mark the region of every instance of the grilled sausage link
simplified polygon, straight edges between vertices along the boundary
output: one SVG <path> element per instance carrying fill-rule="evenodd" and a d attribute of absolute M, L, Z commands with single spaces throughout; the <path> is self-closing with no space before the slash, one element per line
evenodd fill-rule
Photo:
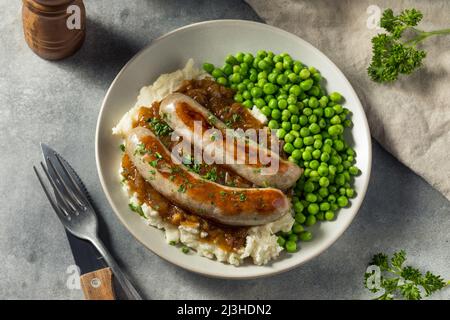
<path fill-rule="evenodd" d="M 294 185 L 302 173 L 302 169 L 294 163 L 283 159 L 275 152 L 247 137 L 241 131 L 240 135 L 234 131 L 233 141 L 230 145 L 229 130 L 224 130 L 228 127 L 205 108 L 188 96 L 178 93 L 173 93 L 162 100 L 160 107 L 160 115 L 169 125 L 173 129 L 188 142 L 203 150 L 207 150 L 225 165 L 244 178 L 259 186 L 267 187 L 268 186 L 284 190 L 288 189 Z M 221 137 L 216 139 L 218 129 Z"/>
<path fill-rule="evenodd" d="M 161 194 L 179 206 L 191 212 L 220 222 L 227 225 L 250 226 L 265 224 L 275 220 L 286 214 L 290 214 L 291 210 L 290 201 L 282 191 L 272 188 L 235 188 L 222 185 L 205 179 L 189 170 L 183 165 L 175 162 L 170 152 L 150 130 L 142 127 L 137 127 L 131 130 L 126 140 L 126 152 L 141 175 Z"/>

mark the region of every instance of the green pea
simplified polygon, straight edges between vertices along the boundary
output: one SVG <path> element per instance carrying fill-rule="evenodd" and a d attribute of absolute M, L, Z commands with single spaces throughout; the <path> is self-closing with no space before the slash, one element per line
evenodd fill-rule
<path fill-rule="evenodd" d="M 289 133 L 287 133 L 284 138 L 284 141 L 288 143 L 290 143 L 294 141 L 295 137 Z"/>
<path fill-rule="evenodd" d="M 266 116 L 270 116 L 272 112 L 272 110 L 267 106 L 265 106 L 261 108 L 261 112 Z"/>
<path fill-rule="evenodd" d="M 312 239 L 312 233 L 309 231 L 304 231 L 299 234 L 299 239 L 302 241 L 311 241 Z"/>
<path fill-rule="evenodd" d="M 297 222 L 295 222 L 292 228 L 292 231 L 297 234 L 298 234 L 304 231 L 304 227 L 300 224 Z"/>
<path fill-rule="evenodd" d="M 282 236 L 278 236 L 277 241 L 278 245 L 281 247 L 283 247 L 285 245 L 286 241 Z"/>
<path fill-rule="evenodd" d="M 321 187 L 320 189 L 319 187 L 318 194 L 323 198 L 327 197 L 329 193 L 327 188 L 325 187 Z"/>
<path fill-rule="evenodd" d="M 308 122 L 308 117 L 306 115 L 302 115 L 299 117 L 299 121 L 300 125 L 305 126 Z"/>
<path fill-rule="evenodd" d="M 310 193 L 314 191 L 315 187 L 313 182 L 309 181 L 306 181 L 304 187 L 304 191 Z"/>
<path fill-rule="evenodd" d="M 311 162 L 310 160 L 309 167 L 314 170 L 315 170 L 319 168 L 320 163 L 316 160 L 312 160 Z"/>
<path fill-rule="evenodd" d="M 308 90 L 308 94 L 315 97 L 319 96 L 321 92 L 320 88 L 316 86 L 312 86 L 310 90 Z"/>
<path fill-rule="evenodd" d="M 291 115 L 290 120 L 291 123 L 293 124 L 297 124 L 299 123 L 299 119 L 298 115 Z"/>
<path fill-rule="evenodd" d="M 277 120 L 281 118 L 281 111 L 278 109 L 275 109 L 271 110 L 271 116 L 272 118 Z"/>
<path fill-rule="evenodd" d="M 304 207 L 302 203 L 301 202 L 298 202 L 294 203 L 293 207 L 295 212 L 297 213 L 301 213 L 304 209 Z"/>
<path fill-rule="evenodd" d="M 326 211 L 330 210 L 330 204 L 327 202 L 321 202 L 319 206 L 321 211 Z"/>
<path fill-rule="evenodd" d="M 245 55 L 244 53 L 243 62 L 244 62 L 249 65 L 251 65 L 253 61 L 254 58 L 252 54 L 250 53 L 246 53 Z"/>
<path fill-rule="evenodd" d="M 203 69 L 207 72 L 211 74 L 212 73 L 214 69 L 214 65 L 210 63 L 204 63 L 203 65 Z"/>
<path fill-rule="evenodd" d="M 350 188 L 346 188 L 345 195 L 349 198 L 353 198 L 355 197 L 355 193 L 354 189 Z"/>
<path fill-rule="evenodd" d="M 360 171 L 359 170 L 356 166 L 352 166 L 348 169 L 350 174 L 354 176 L 358 175 Z"/>
<path fill-rule="evenodd" d="M 342 195 L 343 196 L 341 196 L 337 198 L 337 202 L 338 206 L 342 208 L 342 207 L 346 207 L 348 205 L 348 201 L 347 197 Z"/>
<path fill-rule="evenodd" d="M 333 211 L 326 211 L 325 214 L 325 219 L 328 221 L 330 221 L 334 219 L 335 215 Z"/>
<path fill-rule="evenodd" d="M 295 160 L 299 160 L 302 159 L 302 155 L 303 156 L 301 151 L 297 149 L 293 151 L 291 155 L 292 155 L 292 156 Z"/>
<path fill-rule="evenodd" d="M 294 85 L 289 89 L 289 93 L 295 95 L 295 96 L 299 96 L 301 93 L 301 89 L 299 85 Z"/>
<path fill-rule="evenodd" d="M 270 94 L 274 94 L 277 90 L 277 88 L 274 84 L 270 83 L 266 83 L 265 85 L 264 83 L 263 89 L 264 93 L 270 95 Z"/>
<path fill-rule="evenodd" d="M 303 109 L 303 114 L 306 116 L 311 116 L 313 112 L 311 108 L 308 107 Z"/>
<path fill-rule="evenodd" d="M 295 137 L 293 138 L 298 138 L 300 137 L 299 133 L 296 129 L 295 126 L 297 125 L 292 125 L 292 129 L 289 133 L 293 136 Z"/>
<path fill-rule="evenodd" d="M 277 130 L 276 134 L 278 138 L 283 139 L 286 134 L 286 131 L 283 129 L 281 128 Z M 293 157 L 294 155 L 295 149 L 292 155 Z M 294 158 L 295 160 L 295 157 Z"/>
<path fill-rule="evenodd" d="M 238 73 L 233 73 L 230 77 L 230 82 L 234 83 L 238 84 L 237 83 L 241 82 L 241 75 Z"/>
<path fill-rule="evenodd" d="M 260 89 L 262 88 L 257 87 L 253 87 L 250 92 L 252 96 L 252 97 L 257 98 L 261 97 L 263 93 L 264 92 Z"/>
<path fill-rule="evenodd" d="M 299 109 L 297 105 L 295 104 L 289 104 L 288 106 L 288 110 L 293 114 L 298 115 L 299 113 Z"/>
<path fill-rule="evenodd" d="M 317 196 L 315 194 L 311 193 L 307 193 L 305 196 L 306 201 L 313 203 L 317 201 Z"/>
<path fill-rule="evenodd" d="M 310 215 L 308 215 L 306 219 L 305 224 L 307 226 L 313 226 L 317 221 L 316 217 L 312 214 Z M 315 205 L 317 206 L 316 203 Z M 317 211 L 318 213 L 318 210 Z"/>
<path fill-rule="evenodd" d="M 312 156 L 310 152 L 308 151 L 303 151 L 305 152 L 301 153 L 301 158 L 306 161 L 310 161 L 312 158 Z M 299 150 L 298 150 L 299 152 L 301 151 Z"/>
<path fill-rule="evenodd" d="M 304 127 L 300 129 L 300 136 L 305 137 L 310 135 L 310 130 L 306 127 Z"/>
<path fill-rule="evenodd" d="M 331 136 L 335 136 L 339 135 L 343 133 L 343 130 L 341 125 L 333 125 L 328 128 L 328 132 Z"/>
<path fill-rule="evenodd" d="M 294 147 L 298 149 L 302 147 L 303 145 L 303 140 L 299 137 L 295 139 L 293 145 Z"/>
<path fill-rule="evenodd" d="M 221 85 L 226 86 L 228 82 L 226 78 L 224 77 L 218 77 L 216 81 L 217 81 L 217 83 Z"/>
<path fill-rule="evenodd" d="M 278 129 L 279 127 L 279 125 L 277 121 L 273 119 L 268 122 L 268 127 L 273 130 L 274 129 Z M 271 113 L 267 114 L 270 115 L 270 114 Z"/>
<path fill-rule="evenodd" d="M 287 101 L 285 99 L 281 99 L 279 100 L 278 101 L 278 107 L 281 109 L 286 109 L 288 104 L 287 105 Z"/>
<path fill-rule="evenodd" d="M 293 95 L 289 95 L 287 101 L 288 105 L 295 104 L 297 103 L 297 96 Z"/>
<path fill-rule="evenodd" d="M 341 101 L 342 97 L 340 93 L 336 92 L 332 92 L 329 96 L 330 100 L 336 103 L 339 103 Z"/>
<path fill-rule="evenodd" d="M 320 132 L 320 130 L 321 130 L 319 125 L 315 123 L 313 123 L 309 126 L 309 130 L 312 134 L 316 134 Z"/>
<path fill-rule="evenodd" d="M 297 213 L 296 213 L 294 217 L 297 223 L 298 222 L 299 224 L 303 224 L 306 220 L 306 216 L 303 214 L 299 212 Z"/>
<path fill-rule="evenodd" d="M 297 246 L 296 242 L 292 241 L 287 241 L 285 244 L 286 251 L 290 253 L 292 253 L 296 252 L 297 248 Z"/>
<path fill-rule="evenodd" d="M 341 140 L 334 140 L 333 145 L 334 148 L 338 151 L 342 151 L 344 149 L 345 145 L 343 141 Z M 334 125 L 337 126 L 341 126 L 339 125 Z M 340 128 L 339 130 L 341 130 Z M 342 126 L 341 127 L 342 129 Z M 342 130 L 343 132 L 343 129 Z"/>
<path fill-rule="evenodd" d="M 342 123 L 341 122 L 341 118 L 337 115 L 333 116 L 330 120 L 330 123 L 334 125 Z"/>
<path fill-rule="evenodd" d="M 310 73 L 308 69 L 305 68 L 301 70 L 299 74 L 300 78 L 303 80 L 308 79 L 310 77 Z"/>
<path fill-rule="evenodd" d="M 315 107 L 316 109 L 319 105 L 319 102 L 316 97 L 311 97 L 308 102 L 308 106 L 314 109 Z"/>
<path fill-rule="evenodd" d="M 288 79 L 286 75 L 282 74 L 278 75 L 276 80 L 277 84 L 281 85 L 285 85 L 287 83 Z"/>
<path fill-rule="evenodd" d="M 286 121 L 283 121 L 281 125 L 281 126 L 284 130 L 289 131 L 291 130 L 291 123 Z"/>
<path fill-rule="evenodd" d="M 314 135 L 313 137 L 315 140 L 313 146 L 315 149 L 319 149 L 321 148 L 323 144 L 322 140 L 317 139 Z"/>
<path fill-rule="evenodd" d="M 313 83 L 314 83 L 312 79 L 308 79 L 303 81 L 300 83 L 300 86 L 303 91 L 307 91 L 310 90 L 313 85 Z"/>
<path fill-rule="evenodd" d="M 333 204 L 334 203 L 335 203 L 337 199 L 336 198 L 332 193 L 331 195 L 329 195 L 327 199 L 329 203 Z M 332 189 L 330 185 L 329 189 Z"/>
<path fill-rule="evenodd" d="M 322 176 L 319 180 L 319 185 L 322 187 L 327 187 L 329 186 L 329 182 L 330 183 L 328 178 L 324 176 Z"/>
<path fill-rule="evenodd" d="M 311 136 L 306 136 L 308 137 L 304 137 L 303 140 L 304 144 L 307 146 L 309 146 L 313 144 L 314 142 L 314 138 Z"/>
<path fill-rule="evenodd" d="M 336 114 L 342 114 L 340 113 L 344 112 L 344 110 L 342 106 L 338 104 L 337 104 L 333 106 L 333 110 L 334 110 Z"/>
<path fill-rule="evenodd" d="M 250 100 L 246 100 L 242 103 L 243 105 L 243 106 L 247 108 L 251 108 L 253 105 L 252 101 Z"/>
<path fill-rule="evenodd" d="M 219 77 L 223 77 L 224 75 L 223 71 L 221 69 L 217 68 L 216 68 L 211 72 L 213 73 L 211 73 L 214 78 L 218 79 Z"/>
<path fill-rule="evenodd" d="M 294 73 L 292 72 L 288 74 L 288 80 L 292 83 L 297 83 L 299 81 L 299 77 Z"/>

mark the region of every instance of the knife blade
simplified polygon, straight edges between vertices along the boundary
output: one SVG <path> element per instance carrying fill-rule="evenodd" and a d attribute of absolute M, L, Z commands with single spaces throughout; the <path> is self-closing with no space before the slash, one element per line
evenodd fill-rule
<path fill-rule="evenodd" d="M 80 271 L 80 279 L 84 276 L 95 272 L 99 270 L 105 270 L 108 266 L 99 252 L 92 244 L 87 241 L 78 238 L 66 230 L 65 230 L 74 260 Z M 49 161 L 51 161 L 54 166 L 60 166 L 56 156 L 65 164 L 67 169 L 71 171 L 76 178 L 77 187 L 81 190 L 87 200 L 88 205 L 92 207 L 91 199 L 84 184 L 76 172 L 64 158 L 46 144 L 41 143 L 41 148 L 44 161 L 47 167 L 49 166 Z M 123 291 L 113 278 L 114 295 L 119 299 L 124 297 Z M 49 174 L 54 178 L 53 171 L 49 171 Z M 55 192 L 55 197 L 58 198 L 58 194 Z"/>

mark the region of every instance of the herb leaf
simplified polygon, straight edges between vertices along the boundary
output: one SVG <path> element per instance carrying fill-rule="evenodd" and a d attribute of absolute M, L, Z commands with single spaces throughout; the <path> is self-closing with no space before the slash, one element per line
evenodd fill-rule
<path fill-rule="evenodd" d="M 408 300 L 419 300 L 423 298 L 422 291 L 424 291 L 426 297 L 450 284 L 450 282 L 445 282 L 443 278 L 428 271 L 423 275 L 420 270 L 411 266 L 403 266 L 406 260 L 406 252 L 402 250 L 394 253 L 391 259 L 385 254 L 381 253 L 374 255 L 370 264 L 379 267 L 382 274 L 380 276 L 380 288 L 375 288 L 369 285 L 369 280 L 373 274 L 368 272 L 364 274 L 365 282 L 364 280 L 365 287 L 369 289 L 372 293 L 377 293 L 384 289 L 384 293 L 376 298 L 379 300 L 391 300 L 398 296 Z"/>
<path fill-rule="evenodd" d="M 426 51 L 417 49 L 418 44 L 430 36 L 437 35 L 450 34 L 450 29 L 439 30 L 427 32 L 415 28 L 422 19 L 423 16 L 421 12 L 415 9 L 409 9 L 403 10 L 400 14 L 395 15 L 392 9 L 386 9 L 383 13 L 380 22 L 380 26 L 385 29 L 388 33 L 379 34 L 372 39 L 372 60 L 367 70 L 372 80 L 380 83 L 393 81 L 397 80 L 400 74 L 410 74 L 417 69 L 422 66 L 423 60 L 426 56 Z M 412 37 L 402 38 L 407 29 L 414 35 Z"/>

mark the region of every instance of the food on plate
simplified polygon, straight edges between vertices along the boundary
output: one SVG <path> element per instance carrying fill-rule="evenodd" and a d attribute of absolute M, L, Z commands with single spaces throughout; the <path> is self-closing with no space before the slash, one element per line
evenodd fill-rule
<path fill-rule="evenodd" d="M 272 188 L 241 188 L 225 186 L 202 177 L 198 174 L 189 170 L 188 166 L 174 164 L 170 152 L 151 130 L 141 127 L 136 127 L 127 136 L 125 150 L 139 173 L 157 192 L 182 208 L 203 217 L 229 225 L 238 226 L 248 226 L 265 224 L 291 213 L 291 204 L 288 198 L 282 191 Z"/>
<path fill-rule="evenodd" d="M 195 68 L 192 58 L 182 70 L 162 75 L 151 85 L 141 89 L 135 106 L 127 112 L 113 129 L 113 133 L 123 138 L 120 174 L 124 188 L 128 194 L 130 209 L 136 212 L 150 225 L 164 230 L 167 242 L 174 245 L 180 244 L 184 253 L 193 249 L 198 255 L 239 266 L 248 258 L 260 266 L 278 257 L 281 251 L 296 252 L 298 241 L 309 241 L 313 238 L 309 228 L 319 220 L 333 220 L 336 210 L 349 204 L 348 198 L 355 196 L 351 178 L 360 172 L 354 165 L 356 155 L 343 136 L 344 128 L 351 126 L 350 112 L 339 104 L 343 97 L 338 93 L 326 94 L 320 84 L 321 76 L 315 68 L 306 67 L 286 54 L 277 55 L 262 50 L 255 55 L 240 53 L 227 57 L 222 69 L 206 62 L 203 67 L 207 73 Z M 215 161 L 197 159 L 196 149 Z M 257 135 L 246 135 L 256 129 Z"/>
<path fill-rule="evenodd" d="M 203 63 L 203 69 L 219 83 L 234 90 L 234 101 L 248 108 L 258 108 L 268 119 L 267 125 L 283 142 L 282 150 L 288 154 L 288 159 L 303 168 L 304 172 L 295 185 L 292 199 L 296 220 L 290 232 L 280 234 L 279 242 L 289 253 L 297 250 L 297 240 L 308 241 L 312 239 L 311 230 L 304 230 L 320 221 L 332 221 L 340 208 L 348 206 L 351 198 L 357 196 L 353 186 L 353 178 L 361 172 L 355 165 L 356 153 L 344 137 L 345 128 L 352 128 L 351 112 L 342 105 L 344 98 L 337 92 L 327 93 L 322 83 L 322 77 L 319 71 L 312 66 L 308 67 L 286 53 L 276 54 L 270 51 L 260 50 L 256 54 L 239 52 L 234 55 L 228 55 L 222 67 L 216 67 L 210 63 Z"/>
<path fill-rule="evenodd" d="M 237 146 L 243 148 L 242 152 L 236 152 L 235 144 L 230 148 L 225 141 L 226 135 L 211 129 L 216 127 L 219 131 L 227 128 L 227 126 L 213 114 L 193 99 L 188 96 L 178 93 L 170 95 L 163 99 L 159 108 L 161 117 L 166 121 L 169 126 L 190 143 L 199 146 L 199 148 L 209 148 L 216 158 L 220 159 L 225 165 L 242 177 L 261 187 L 268 187 L 268 186 L 285 190 L 293 186 L 300 176 L 302 171 L 300 167 L 296 164 L 283 159 L 275 152 L 271 153 L 269 148 L 243 136 L 237 138 Z M 276 166 L 265 165 L 257 160 L 251 163 L 248 154 L 261 155 L 276 161 Z M 203 126 L 198 130 L 194 130 L 194 125 L 196 120 L 200 120 Z M 230 161 L 222 161 L 227 158 Z"/>

